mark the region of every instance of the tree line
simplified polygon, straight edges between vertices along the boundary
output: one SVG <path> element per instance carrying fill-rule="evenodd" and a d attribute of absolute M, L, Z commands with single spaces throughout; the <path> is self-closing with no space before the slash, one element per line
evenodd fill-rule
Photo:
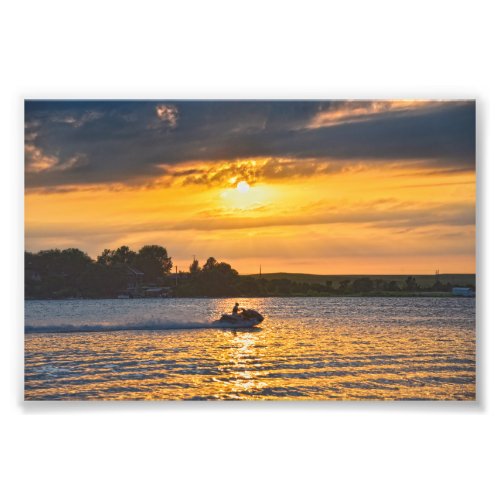
<path fill-rule="evenodd" d="M 439 276 L 431 286 L 422 287 L 413 276 L 408 276 L 402 284 L 392 280 L 374 279 L 365 276 L 350 280 L 344 279 L 335 287 L 330 279 L 322 283 L 311 283 L 294 281 L 290 279 L 269 279 L 252 276 L 242 276 L 226 262 L 219 262 L 212 256 L 202 265 L 195 259 L 187 272 L 172 274 L 173 262 L 166 249 L 158 245 L 146 245 L 136 252 L 124 245 L 114 250 L 106 249 L 94 260 L 77 248 L 44 250 L 36 253 L 25 252 L 25 297 L 30 298 L 102 298 L 115 297 L 123 293 L 139 297 L 147 294 L 148 287 L 155 287 L 169 296 L 184 297 L 213 297 L 250 296 L 255 297 L 278 296 L 312 296 L 408 294 L 424 292 L 450 292 L 453 284 L 440 282 Z"/>
<path fill-rule="evenodd" d="M 137 253 L 126 246 L 122 246 L 114 250 L 106 249 L 94 260 L 81 250 L 74 248 L 62 250 L 57 249 L 45 250 L 35 253 L 25 252 L 25 297 L 46 298 L 86 297 L 92 298 L 113 297 L 127 289 L 130 279 L 131 270 L 141 272 L 142 282 L 160 286 L 165 285 L 172 268 L 172 261 L 164 247 L 157 245 L 145 245 Z"/>

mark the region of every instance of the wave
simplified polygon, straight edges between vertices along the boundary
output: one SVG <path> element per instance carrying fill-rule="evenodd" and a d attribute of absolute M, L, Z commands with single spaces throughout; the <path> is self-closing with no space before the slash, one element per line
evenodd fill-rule
<path fill-rule="evenodd" d="M 75 333 L 98 332 L 130 331 L 181 330 L 219 328 L 224 325 L 215 325 L 210 322 L 191 322 L 169 321 L 149 321 L 125 323 L 74 324 L 35 325 L 25 325 L 25 334 L 48 333 Z"/>

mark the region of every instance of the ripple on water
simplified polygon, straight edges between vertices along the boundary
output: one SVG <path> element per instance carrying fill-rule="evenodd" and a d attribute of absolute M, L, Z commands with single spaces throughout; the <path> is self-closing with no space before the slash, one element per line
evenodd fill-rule
<path fill-rule="evenodd" d="M 31 333 L 25 337 L 25 399 L 214 399 L 475 399 L 475 305 L 472 299 L 416 298 L 272 298 L 268 299 L 240 299 L 241 303 L 264 312 L 266 319 L 261 328 L 235 332 L 208 328 L 160 331 L 156 330 L 113 331 L 107 327 L 106 331 L 62 333 Z M 224 299 L 177 299 L 173 300 L 95 301 L 32 301 L 26 303 L 26 324 L 45 325 L 58 321 L 61 325 L 101 322 L 107 325 L 133 323 L 146 317 L 158 322 L 167 318 L 179 324 L 184 311 L 189 311 L 190 319 L 198 325 L 228 309 L 233 301 Z"/>

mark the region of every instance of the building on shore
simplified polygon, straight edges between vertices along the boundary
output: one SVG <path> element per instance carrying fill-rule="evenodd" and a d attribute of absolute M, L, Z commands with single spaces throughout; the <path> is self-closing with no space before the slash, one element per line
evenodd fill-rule
<path fill-rule="evenodd" d="M 136 295 L 140 293 L 143 283 L 144 277 L 144 273 L 133 267 L 127 265 L 126 268 L 127 283 L 127 287 L 126 292 L 132 295 Z"/>
<path fill-rule="evenodd" d="M 454 296 L 471 297 L 475 297 L 475 291 L 468 287 L 453 287 L 452 289 L 452 293 Z"/>

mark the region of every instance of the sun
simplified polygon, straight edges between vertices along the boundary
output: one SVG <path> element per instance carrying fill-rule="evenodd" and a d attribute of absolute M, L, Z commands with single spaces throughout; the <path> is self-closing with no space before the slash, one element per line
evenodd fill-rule
<path fill-rule="evenodd" d="M 236 189 L 241 193 L 245 193 L 249 191 L 250 189 L 250 185 L 245 181 L 241 181 L 237 183 Z"/>
<path fill-rule="evenodd" d="M 240 181 L 224 189 L 220 193 L 220 200 L 225 209 L 231 211 L 231 210 L 238 211 L 244 210 L 247 211 L 260 210 L 276 198 L 276 193 L 274 189 L 268 186 L 260 184 L 251 185 L 245 181 Z"/>

